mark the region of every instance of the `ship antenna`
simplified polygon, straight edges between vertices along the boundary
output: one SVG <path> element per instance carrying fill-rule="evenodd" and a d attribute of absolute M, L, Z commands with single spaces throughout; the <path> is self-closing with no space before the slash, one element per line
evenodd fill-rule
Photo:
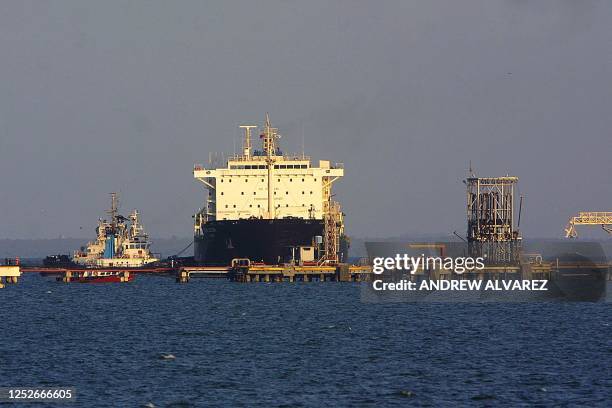
<path fill-rule="evenodd" d="M 276 139 L 280 138 L 277 128 L 272 127 L 268 113 L 266 113 L 266 119 L 263 133 L 261 136 L 263 140 L 263 150 L 268 157 L 275 156 L 277 151 L 276 146 Z"/>
<path fill-rule="evenodd" d="M 302 160 L 306 159 L 305 158 L 305 154 L 304 139 L 304 125 L 302 121 Z"/>
<path fill-rule="evenodd" d="M 111 208 L 106 212 L 110 215 L 111 219 L 112 226 L 114 227 L 116 226 L 116 222 L 118 207 L 118 195 L 115 191 L 110 193 L 111 197 Z"/>
<path fill-rule="evenodd" d="M 243 150 L 243 155 L 247 158 L 249 158 L 251 153 L 251 130 L 258 127 L 255 125 L 240 125 L 239 127 L 243 129 L 244 129 Z"/>
<path fill-rule="evenodd" d="M 276 151 L 275 144 L 275 138 L 278 138 L 277 129 L 272 127 L 270 121 L 269 114 L 266 112 L 266 119 L 264 129 L 264 133 L 262 134 L 263 140 L 263 149 L 266 155 L 266 161 L 268 181 L 268 219 L 274 219 L 274 202 L 272 180 L 273 182 L 273 171 Z"/>

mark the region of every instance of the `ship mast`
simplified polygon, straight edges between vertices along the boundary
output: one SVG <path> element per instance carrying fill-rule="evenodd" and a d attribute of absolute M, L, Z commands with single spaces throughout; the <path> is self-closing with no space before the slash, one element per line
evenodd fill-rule
<path fill-rule="evenodd" d="M 118 199 L 117 194 L 116 192 L 112 192 L 111 194 L 110 192 L 111 198 L 111 209 L 106 212 L 110 215 L 111 219 L 111 225 L 114 232 L 117 226 L 116 222 L 118 210 Z"/>
<path fill-rule="evenodd" d="M 251 131 L 253 128 L 257 128 L 257 126 L 255 125 L 241 125 L 240 128 L 244 129 L 243 152 L 244 157 L 248 159 L 250 157 L 251 153 Z"/>
<path fill-rule="evenodd" d="M 264 128 L 264 133 L 261 135 L 263 139 L 263 147 L 266 157 L 268 184 L 268 219 L 274 219 L 275 217 L 272 180 L 273 182 L 273 173 L 276 151 L 276 140 L 279 136 L 277 132 L 278 128 L 273 128 L 270 121 L 268 112 L 266 115 L 266 120 Z"/>

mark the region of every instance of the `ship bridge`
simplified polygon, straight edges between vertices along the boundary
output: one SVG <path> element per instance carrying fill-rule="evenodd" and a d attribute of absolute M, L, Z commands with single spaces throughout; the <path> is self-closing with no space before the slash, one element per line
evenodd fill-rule
<path fill-rule="evenodd" d="M 333 183 L 344 175 L 343 165 L 321 160 L 315 165 L 308 156 L 300 155 L 278 155 L 277 141 L 280 137 L 276 128 L 273 128 L 268 116 L 261 135 L 263 155 L 253 155 L 251 143 L 251 132 L 258 127 L 251 125 L 240 126 L 245 130 L 241 154 L 228 159 L 223 167 L 205 166 L 195 165 L 193 172 L 194 178 L 203 183 L 209 191 L 206 206 L 197 216 L 202 223 L 211 220 L 234 220 L 254 218 L 271 219 L 284 218 L 323 219 L 331 207 L 331 190 Z"/>

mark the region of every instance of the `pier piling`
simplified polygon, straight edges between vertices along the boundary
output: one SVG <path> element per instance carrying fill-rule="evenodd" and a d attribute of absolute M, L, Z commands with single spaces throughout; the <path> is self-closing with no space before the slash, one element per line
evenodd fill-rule
<path fill-rule="evenodd" d="M 0 265 L 0 288 L 4 288 L 8 284 L 15 284 L 18 282 L 18 278 L 21 276 L 21 272 L 18 259 L 14 260 L 7 260 L 5 265 Z"/>
<path fill-rule="evenodd" d="M 180 269 L 179 269 L 177 274 L 176 281 L 178 283 L 188 283 L 190 279 L 190 276 L 189 271 L 186 270 L 182 268 Z"/>

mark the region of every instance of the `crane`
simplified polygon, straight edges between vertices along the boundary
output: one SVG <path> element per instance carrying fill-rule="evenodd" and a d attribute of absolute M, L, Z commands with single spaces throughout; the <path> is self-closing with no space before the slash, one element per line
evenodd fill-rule
<path fill-rule="evenodd" d="M 578 225 L 601 225 L 602 229 L 612 235 L 612 212 L 578 212 L 580 213 L 576 216 L 571 217 L 565 229 L 565 234 L 566 238 L 577 238 L 577 232 L 575 227 Z"/>

